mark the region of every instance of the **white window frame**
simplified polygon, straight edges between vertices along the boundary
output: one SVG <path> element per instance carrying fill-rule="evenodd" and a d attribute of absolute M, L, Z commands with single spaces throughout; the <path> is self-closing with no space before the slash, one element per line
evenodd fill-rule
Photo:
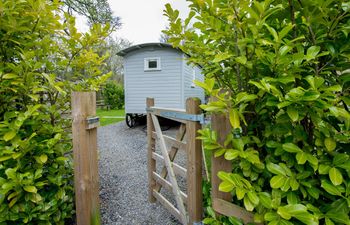
<path fill-rule="evenodd" d="M 148 58 L 144 58 L 144 71 L 160 71 L 161 69 L 161 61 L 160 57 L 150 57 Z M 157 62 L 157 67 L 155 68 L 151 68 L 147 67 L 149 66 L 148 62 L 151 60 L 156 60 Z"/>

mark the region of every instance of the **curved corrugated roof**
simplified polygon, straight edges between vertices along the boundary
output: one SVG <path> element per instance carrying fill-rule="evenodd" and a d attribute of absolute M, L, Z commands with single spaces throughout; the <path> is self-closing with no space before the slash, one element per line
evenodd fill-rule
<path fill-rule="evenodd" d="M 180 51 L 182 51 L 176 48 L 173 48 L 172 44 L 165 43 L 142 43 L 144 44 L 140 44 L 129 47 L 118 52 L 117 55 L 122 56 L 124 56 L 133 51 L 147 47 L 152 47 L 169 48 L 176 49 Z"/>

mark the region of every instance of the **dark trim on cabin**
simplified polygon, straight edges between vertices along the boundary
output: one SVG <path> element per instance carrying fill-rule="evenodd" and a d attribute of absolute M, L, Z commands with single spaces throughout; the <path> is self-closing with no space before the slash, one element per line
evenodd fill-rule
<path fill-rule="evenodd" d="M 129 47 L 118 52 L 117 55 L 122 56 L 124 56 L 133 51 L 148 47 L 152 47 L 169 48 L 178 50 L 182 52 L 180 49 L 176 48 L 174 48 L 171 44 L 165 43 L 142 43 L 144 44 L 140 44 Z"/>
<path fill-rule="evenodd" d="M 117 53 L 118 56 L 122 56 L 123 57 L 130 53 L 131 52 L 147 47 L 153 47 L 168 48 L 175 49 L 183 53 L 189 57 L 191 56 L 186 53 L 184 53 L 181 49 L 177 48 L 174 48 L 171 44 L 165 43 L 155 42 L 153 43 L 146 43 L 134 45 L 125 49 L 122 50 Z M 198 67 L 202 69 L 204 67 L 200 66 L 202 65 L 196 64 Z"/>

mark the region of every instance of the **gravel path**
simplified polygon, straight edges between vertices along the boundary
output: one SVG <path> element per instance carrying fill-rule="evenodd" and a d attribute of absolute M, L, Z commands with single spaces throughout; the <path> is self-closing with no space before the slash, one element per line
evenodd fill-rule
<path fill-rule="evenodd" d="M 158 203 L 152 204 L 148 202 L 147 157 L 147 139 L 145 129 L 143 126 L 132 129 L 128 128 L 123 121 L 115 124 L 98 128 L 99 167 L 100 179 L 100 196 L 101 204 L 102 224 L 108 225 L 176 225 L 180 224 L 167 210 Z"/>

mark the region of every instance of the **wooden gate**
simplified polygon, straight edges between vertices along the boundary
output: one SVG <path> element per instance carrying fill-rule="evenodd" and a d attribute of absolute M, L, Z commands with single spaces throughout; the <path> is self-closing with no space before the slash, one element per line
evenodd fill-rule
<path fill-rule="evenodd" d="M 157 201 L 163 205 L 167 210 L 183 224 L 194 224 L 202 221 L 203 208 L 202 203 L 202 156 L 201 141 L 197 139 L 197 132 L 201 127 L 199 120 L 203 120 L 203 115 L 201 115 L 199 106 L 200 102 L 198 99 L 188 99 L 186 102 L 186 110 L 176 109 L 170 109 L 154 107 L 154 99 L 148 97 L 147 102 L 147 126 L 148 148 L 148 168 L 149 190 L 149 201 L 153 203 Z M 159 124 L 158 117 L 160 116 L 180 122 L 181 124 L 175 138 L 164 135 Z M 174 160 L 179 150 L 186 152 L 187 158 L 187 169 L 175 163 Z M 186 178 L 187 182 L 187 194 L 180 190 L 176 175 Z M 176 205 L 172 204 L 166 197 L 160 193 L 162 187 L 172 192 L 175 199 Z M 156 163 L 162 163 L 161 173 L 157 173 L 156 168 Z M 156 140 L 158 140 L 161 152 L 161 154 L 156 153 Z M 172 146 L 169 148 L 166 146 Z"/>

